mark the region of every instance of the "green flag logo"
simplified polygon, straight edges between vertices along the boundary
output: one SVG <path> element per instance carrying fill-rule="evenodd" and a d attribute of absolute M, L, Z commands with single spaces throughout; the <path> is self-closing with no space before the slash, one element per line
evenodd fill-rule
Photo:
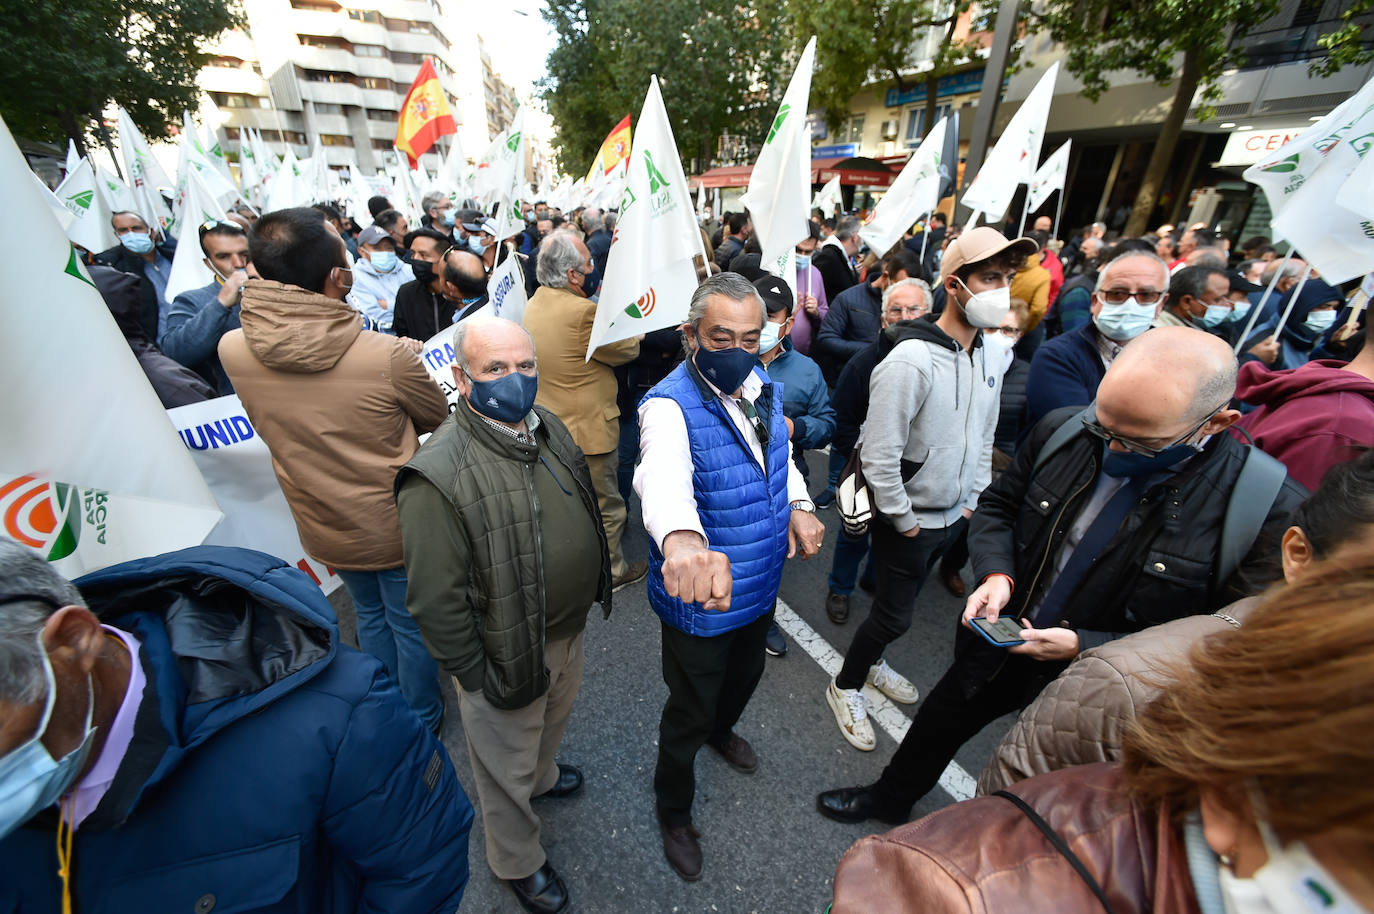
<path fill-rule="evenodd" d="M 650 150 L 644 150 L 644 156 L 650 182 L 650 191 L 651 195 L 656 194 L 661 190 L 667 187 L 669 183 L 662 175 L 653 161 Z"/>
<path fill-rule="evenodd" d="M 785 103 L 781 105 L 770 130 L 765 145 L 771 144 L 777 136 L 790 110 L 790 105 Z"/>
<path fill-rule="evenodd" d="M 1261 170 L 1267 173 L 1289 173 L 1297 170 L 1299 166 L 1300 153 L 1295 153 L 1271 165 L 1263 167 Z"/>
<path fill-rule="evenodd" d="M 90 190 L 85 190 L 69 196 L 67 199 L 73 202 L 83 210 L 89 210 L 93 200 L 94 191 Z"/>
<path fill-rule="evenodd" d="M 516 151 L 522 136 L 521 132 L 516 132 L 507 139 L 506 144 L 509 151 L 513 153 Z"/>
<path fill-rule="evenodd" d="M 70 485 L 46 480 L 33 474 L 13 478 L 0 487 L 0 507 L 3 511 L 4 533 L 19 542 L 43 553 L 47 561 L 58 561 L 76 552 L 82 529 L 79 490 Z M 100 521 L 104 522 L 103 496 Z"/>

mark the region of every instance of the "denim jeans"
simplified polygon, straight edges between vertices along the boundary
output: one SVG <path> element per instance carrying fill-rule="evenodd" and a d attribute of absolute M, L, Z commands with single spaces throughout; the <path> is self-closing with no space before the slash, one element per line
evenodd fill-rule
<path fill-rule="evenodd" d="M 869 553 L 869 534 L 865 534 L 855 537 L 847 533 L 841 528 L 837 538 L 831 572 L 828 579 L 829 592 L 839 595 L 849 595 L 854 591 L 860 565 Z M 871 561 L 864 571 L 864 580 L 870 582 L 874 579 Z"/>
<path fill-rule="evenodd" d="M 360 649 L 380 660 L 397 683 L 406 701 L 427 727 L 432 728 L 439 723 L 443 712 L 437 665 L 425 648 L 418 626 L 408 612 L 405 604 L 407 580 L 404 566 L 380 571 L 337 571 L 354 604 Z"/>
<path fill-rule="evenodd" d="M 836 488 L 843 468 L 848 459 L 848 455 L 840 453 L 833 445 L 830 452 L 827 482 L 827 488 L 832 491 Z"/>

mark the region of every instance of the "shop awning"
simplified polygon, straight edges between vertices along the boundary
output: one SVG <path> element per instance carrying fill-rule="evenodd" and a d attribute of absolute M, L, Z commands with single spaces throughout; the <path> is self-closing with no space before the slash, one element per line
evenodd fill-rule
<path fill-rule="evenodd" d="M 813 159 L 811 163 L 811 181 L 813 185 L 824 184 L 838 174 L 842 185 L 873 187 L 889 187 L 897 174 L 881 162 L 863 157 Z M 729 166 L 712 169 L 698 176 L 691 177 L 689 184 L 694 188 L 698 182 L 708 188 L 747 187 L 754 166 Z"/>

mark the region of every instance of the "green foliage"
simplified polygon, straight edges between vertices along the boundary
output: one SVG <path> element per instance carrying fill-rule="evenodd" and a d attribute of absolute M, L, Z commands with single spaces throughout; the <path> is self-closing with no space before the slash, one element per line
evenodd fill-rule
<path fill-rule="evenodd" d="M 210 58 L 206 44 L 243 20 L 233 0 L 64 0 L 60 3 L 4 0 L 0 3 L 0 47 L 4 47 L 5 63 L 0 81 L 0 111 L 12 132 L 29 139 L 62 143 L 70 134 L 83 141 L 98 134 L 97 118 L 111 103 L 124 106 L 145 135 L 160 136 L 180 118 L 183 109 L 196 110 L 200 100 L 194 77 Z"/>
<path fill-rule="evenodd" d="M 1362 65 L 1374 59 L 1374 48 L 1365 36 L 1371 27 L 1370 17 L 1374 15 L 1374 0 L 1357 0 L 1341 14 L 1342 24 L 1339 28 L 1318 38 L 1318 45 L 1328 52 L 1327 57 L 1313 63 L 1310 68 L 1313 75 L 1325 77 L 1334 74 L 1345 66 Z"/>
<path fill-rule="evenodd" d="M 720 134 L 745 135 L 754 144 L 762 143 L 796 58 L 775 36 L 789 25 L 780 0 L 759 0 L 751 10 L 730 0 L 549 0 L 542 13 L 559 38 L 547 61 L 548 75 L 540 84 L 556 129 L 554 143 L 560 168 L 573 175 L 585 173 L 607 133 L 627 113 L 638 119 L 651 74 L 658 75 L 666 107 L 684 164 L 695 156 L 712 157 Z"/>

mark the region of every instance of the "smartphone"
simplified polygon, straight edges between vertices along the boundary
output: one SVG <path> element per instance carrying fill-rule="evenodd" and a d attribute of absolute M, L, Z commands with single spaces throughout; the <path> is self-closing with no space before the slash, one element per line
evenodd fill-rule
<path fill-rule="evenodd" d="M 1024 643 L 1021 634 L 1023 627 L 1017 619 L 1013 617 L 1002 616 L 995 622 L 990 622 L 986 617 L 975 617 L 970 620 L 971 627 L 991 644 L 998 647 L 1009 647 Z"/>

